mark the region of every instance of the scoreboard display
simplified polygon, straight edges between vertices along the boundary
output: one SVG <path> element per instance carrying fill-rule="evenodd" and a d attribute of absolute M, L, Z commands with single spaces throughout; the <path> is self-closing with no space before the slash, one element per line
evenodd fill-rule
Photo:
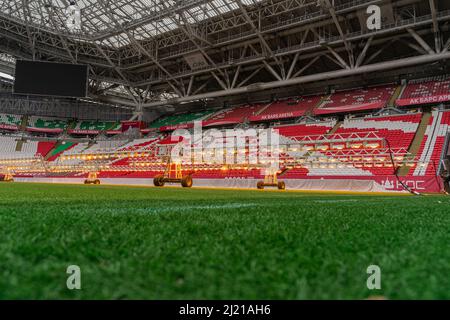
<path fill-rule="evenodd" d="M 15 94 L 37 95 L 46 96 L 75 97 L 83 98 L 87 96 L 88 80 L 88 65 L 55 63 L 19 60 L 16 63 L 14 90 Z"/>

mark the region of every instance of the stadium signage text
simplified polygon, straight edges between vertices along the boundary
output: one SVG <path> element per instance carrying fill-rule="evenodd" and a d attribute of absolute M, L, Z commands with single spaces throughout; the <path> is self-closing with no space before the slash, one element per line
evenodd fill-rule
<path fill-rule="evenodd" d="M 279 119 L 301 117 L 304 113 L 304 111 L 297 111 L 295 112 L 287 112 L 283 113 L 271 114 L 265 115 L 253 116 L 248 119 L 251 121 L 260 121 L 278 119 Z"/>
<path fill-rule="evenodd" d="M 424 97 L 414 98 L 402 99 L 398 99 L 396 102 L 397 106 L 419 105 L 423 104 L 438 103 L 449 101 L 450 101 L 450 94 L 446 94 L 448 95 L 441 95 Z"/>
<path fill-rule="evenodd" d="M 442 188 L 437 179 L 433 178 L 434 177 L 424 179 L 426 178 L 420 177 L 422 178 L 408 178 L 408 180 L 401 180 L 405 185 L 413 190 L 417 191 L 428 192 L 440 192 Z M 402 191 L 405 189 L 399 181 L 392 178 L 386 177 L 385 179 L 381 179 L 379 182 L 383 188 L 387 191 Z"/>
<path fill-rule="evenodd" d="M 18 130 L 18 126 L 14 125 L 2 124 L 0 124 L 0 129 L 13 130 Z"/>
<path fill-rule="evenodd" d="M 402 190 L 404 189 L 400 182 L 398 181 L 394 181 L 386 180 L 383 185 L 387 190 L 394 190 L 392 189 L 398 190 Z M 414 189 L 415 190 L 425 190 L 425 188 L 421 185 L 425 183 L 425 181 L 404 181 L 403 183 L 409 187 Z"/>
<path fill-rule="evenodd" d="M 171 125 L 159 127 L 161 128 L 159 130 L 162 132 L 168 131 L 172 131 L 180 129 L 186 129 L 193 128 L 193 123 L 184 123 L 186 124 Z"/>
<path fill-rule="evenodd" d="M 88 134 L 86 135 L 94 134 L 98 134 L 101 132 L 98 130 L 84 130 L 78 129 L 75 129 L 67 131 L 71 134 Z"/>

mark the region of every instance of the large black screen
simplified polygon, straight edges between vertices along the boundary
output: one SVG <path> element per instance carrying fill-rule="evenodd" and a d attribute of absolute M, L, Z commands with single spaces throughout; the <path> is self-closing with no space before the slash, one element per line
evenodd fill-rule
<path fill-rule="evenodd" d="M 87 91 L 87 87 L 88 69 L 87 65 L 81 65 L 41 62 L 18 60 L 16 64 L 14 89 L 14 93 L 21 94 L 55 96 L 72 97 L 86 97 Z"/>

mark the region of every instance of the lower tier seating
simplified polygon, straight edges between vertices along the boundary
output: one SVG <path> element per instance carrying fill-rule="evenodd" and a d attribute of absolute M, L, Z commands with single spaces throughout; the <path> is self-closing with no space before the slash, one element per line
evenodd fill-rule
<path fill-rule="evenodd" d="M 401 115 L 387 116 L 346 119 L 339 129 L 338 129 L 335 134 L 354 133 L 375 132 L 379 137 L 387 140 L 392 148 L 403 148 L 408 149 L 418 128 L 422 114 L 410 114 L 408 115 Z"/>
<path fill-rule="evenodd" d="M 450 133 L 450 111 L 443 112 L 441 111 L 433 111 L 421 145 L 416 159 L 419 164 L 414 170 L 410 170 L 409 174 L 413 176 L 433 176 L 437 174 L 440 163 L 441 156 L 447 135 Z"/>
<path fill-rule="evenodd" d="M 21 139 L 16 137 L 8 136 L 0 136 L 0 144 L 1 148 L 0 157 L 2 159 L 31 158 L 37 156 L 41 156 L 45 157 L 53 148 L 55 146 L 55 142 L 43 142 L 30 140 L 26 141 L 21 141 Z"/>
<path fill-rule="evenodd" d="M 281 136 L 294 140 L 297 140 L 303 137 L 308 136 L 317 136 L 326 134 L 336 125 L 336 121 L 335 120 L 331 121 L 324 121 L 291 125 L 281 126 L 273 128 L 278 131 Z"/>

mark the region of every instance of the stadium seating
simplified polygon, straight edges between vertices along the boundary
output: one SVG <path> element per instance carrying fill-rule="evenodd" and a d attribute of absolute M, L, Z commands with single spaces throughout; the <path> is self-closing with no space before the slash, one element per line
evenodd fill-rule
<path fill-rule="evenodd" d="M 251 117 L 255 115 L 265 107 L 265 105 L 260 105 L 256 104 L 254 105 L 246 105 L 238 106 L 219 111 L 204 121 L 204 126 L 211 126 L 243 123 Z"/>
<path fill-rule="evenodd" d="M 47 117 L 43 117 L 31 116 L 33 117 L 29 117 L 28 121 L 27 130 L 31 131 L 50 132 L 61 132 L 66 129 L 68 125 L 68 121 L 63 119 L 53 118 Z"/>
<path fill-rule="evenodd" d="M 311 96 L 307 97 L 303 97 L 297 100 L 291 99 L 283 101 L 274 102 L 264 108 L 258 113 L 254 115 L 249 117 L 249 120 L 254 122 L 258 121 L 262 121 L 282 119 L 295 118 L 300 117 L 304 115 L 313 108 L 318 105 L 321 99 L 321 96 Z"/>
<path fill-rule="evenodd" d="M 133 141 L 126 144 L 116 151 L 124 152 L 133 151 L 140 151 L 144 149 L 149 145 L 153 143 L 156 139 L 150 138 L 151 139 L 146 138 L 145 139 L 141 139 L 133 140 Z"/>
<path fill-rule="evenodd" d="M 122 133 L 122 123 L 118 122 L 119 123 L 116 123 L 106 130 L 106 133 L 110 135 L 118 134 Z"/>
<path fill-rule="evenodd" d="M 47 160 L 50 161 L 54 161 L 66 151 L 70 149 L 76 145 L 76 143 L 70 142 L 65 142 L 65 141 L 56 146 L 52 152 L 49 156 Z"/>
<path fill-rule="evenodd" d="M 21 124 L 22 120 L 22 116 L 0 113 L 0 129 L 15 130 L 17 130 Z"/>
<path fill-rule="evenodd" d="M 289 143 L 291 147 L 284 147 L 281 151 L 281 167 L 286 166 L 287 170 L 281 174 L 280 179 L 376 179 L 376 177 L 392 177 L 396 169 L 389 160 L 382 148 L 382 139 L 389 141 L 390 146 L 401 156 L 407 153 L 417 132 L 422 118 L 422 113 L 415 112 L 397 115 L 374 115 L 360 116 L 348 114 L 338 123 L 337 118 L 318 117 L 315 121 L 311 118 L 306 121 L 282 125 L 278 124 L 273 127 L 278 132 L 281 143 Z M 131 140 L 122 140 L 118 137 L 92 142 L 71 142 L 59 143 L 46 141 L 20 140 L 27 134 L 22 132 L 20 138 L 8 135 L 0 136 L 0 159 L 29 158 L 39 155 L 46 156 L 51 163 L 64 158 L 63 165 L 78 165 L 86 161 L 85 155 L 93 155 L 101 153 L 131 152 L 125 157 L 106 158 L 104 162 L 111 170 L 100 173 L 102 178 L 151 178 L 163 172 L 164 164 L 160 155 L 169 150 L 171 146 L 181 141 L 179 137 L 172 138 L 166 134 L 158 134 L 154 132 L 149 137 Z M 321 102 L 321 96 L 312 96 L 299 101 L 293 100 L 280 101 L 266 105 L 244 105 L 223 110 L 215 113 L 205 112 L 170 116 L 159 120 L 150 126 L 160 130 L 165 125 L 177 125 L 201 118 L 204 126 L 224 126 L 252 122 L 278 120 L 298 117 L 319 110 L 314 108 Z M 409 172 L 402 173 L 402 177 L 432 177 L 436 175 L 447 133 L 450 132 L 450 111 L 437 111 L 433 112 L 420 146 L 415 145 L 418 150 L 416 158 L 417 165 L 412 164 Z M 355 106 L 355 111 L 361 111 L 361 105 L 379 103 L 384 106 L 395 86 L 385 86 L 365 90 L 335 93 L 320 106 L 328 110 L 322 115 L 334 108 L 343 109 L 346 105 Z M 333 148 L 329 142 L 322 142 L 319 149 L 317 143 L 311 142 L 316 147 L 298 148 L 305 141 L 324 140 L 325 138 L 340 139 L 352 136 L 363 136 L 371 133 L 380 140 L 380 150 L 373 150 L 371 161 L 369 156 L 359 162 L 355 159 L 347 160 L 342 155 L 354 148 L 348 144 L 343 148 Z M 264 177 L 260 169 L 213 166 L 204 164 L 191 169 L 185 169 L 185 173 L 191 172 L 195 179 L 260 179 Z M 78 121 L 71 132 L 87 134 L 119 130 L 120 123 L 104 121 Z M 39 130 L 65 130 L 69 121 L 57 118 L 29 116 L 27 129 L 33 128 Z M 404 91 L 405 96 L 413 96 L 420 94 L 441 94 L 445 92 L 441 84 L 425 91 Z M 2 124 L 21 124 L 23 117 L 1 114 L 0 119 Z M 303 155 L 312 156 L 303 165 L 293 160 Z M 83 173 L 61 173 L 61 177 L 82 177 Z M 152 152 L 148 157 L 135 157 L 134 153 L 145 152 Z M 376 155 L 384 152 L 383 160 L 375 163 Z M 253 127 L 266 127 L 262 123 Z M 128 171 L 130 166 L 137 169 Z M 81 155 L 75 158 L 70 155 Z"/>
<path fill-rule="evenodd" d="M 447 134 L 450 133 L 450 111 L 445 112 L 439 111 L 433 111 L 432 116 L 427 127 L 425 134 L 416 159 L 419 164 L 414 170 L 410 170 L 410 175 L 415 176 L 434 176 L 438 173 L 439 163 Z"/>
<path fill-rule="evenodd" d="M 89 148 L 89 143 L 85 142 L 81 143 L 72 144 L 62 152 L 61 152 L 57 158 L 51 158 L 52 161 L 56 161 L 60 159 L 63 156 L 68 156 L 82 154 Z M 82 160 L 80 159 L 70 159 L 64 161 L 64 165 L 76 165 L 82 162 Z"/>
<path fill-rule="evenodd" d="M 294 140 L 307 136 L 317 136 L 322 135 L 327 133 L 336 125 L 336 121 L 334 120 L 332 121 L 322 121 L 314 123 L 305 123 L 301 124 L 289 125 L 276 127 L 273 129 L 278 130 L 280 135 Z"/>
<path fill-rule="evenodd" d="M 358 134 L 362 135 L 375 132 L 378 137 L 389 140 L 391 146 L 396 152 L 405 154 L 410 146 L 419 125 L 421 118 L 421 114 L 409 114 L 407 115 L 402 115 L 356 118 L 347 118 L 331 137 L 346 137 Z M 283 176 L 286 179 L 304 178 L 318 176 L 336 176 L 357 177 L 377 175 L 393 175 L 393 167 L 388 163 L 358 165 L 351 163 L 340 162 L 338 154 L 342 155 L 342 150 L 325 150 L 312 152 L 312 154 L 318 157 L 324 154 L 331 163 L 322 163 L 310 164 L 306 167 L 300 167 L 288 170 Z M 317 136 L 325 134 L 331 130 L 335 122 L 320 125 L 315 124 L 279 127 L 280 135 L 287 137 L 293 140 L 300 140 L 305 136 Z M 373 155 L 376 156 L 378 150 L 374 150 Z M 313 139 L 318 139 L 321 137 L 317 137 Z M 350 150 L 347 154 L 351 154 Z"/>
<path fill-rule="evenodd" d="M 174 126 L 180 124 L 190 123 L 192 122 L 202 120 L 214 112 L 212 111 L 202 111 L 200 112 L 186 113 L 173 115 L 161 118 L 150 124 L 150 128 L 158 128 L 166 126 Z"/>
<path fill-rule="evenodd" d="M 46 142 L 34 141 L 30 140 L 22 143 L 20 150 L 17 151 L 18 145 L 18 138 L 11 136 L 0 136 L 0 144 L 1 148 L 0 157 L 2 159 L 30 158 L 37 156 L 41 156 L 45 157 L 53 148 L 55 144 L 54 142 Z"/>
<path fill-rule="evenodd" d="M 358 133 L 373 132 L 379 137 L 386 140 L 386 148 L 390 146 L 395 151 L 397 155 L 405 155 L 407 152 L 417 131 L 422 116 L 419 112 L 415 114 L 399 115 L 360 118 L 346 119 L 339 129 L 336 132 L 336 134 L 345 134 Z M 362 169 L 376 175 L 389 175 L 393 174 L 393 168 L 380 163 L 379 167 L 375 165 L 366 166 Z"/>
<path fill-rule="evenodd" d="M 93 121 L 79 121 L 73 129 L 69 130 L 69 133 L 76 134 L 95 134 L 115 128 L 117 126 L 117 122 L 113 122 L 101 121 L 91 120 Z"/>
<path fill-rule="evenodd" d="M 383 86 L 372 87 L 365 89 L 357 89 L 337 92 L 331 95 L 319 108 L 314 111 L 315 115 L 342 113 L 346 113 L 359 111 L 380 109 L 386 106 L 387 103 L 394 93 L 396 86 L 392 85 L 387 85 Z"/>
<path fill-rule="evenodd" d="M 369 132 L 375 132 L 380 138 L 384 138 L 388 140 L 392 148 L 403 148 L 408 149 L 416 132 L 421 119 L 421 114 L 410 114 L 406 115 L 399 115 L 361 118 L 346 119 L 340 128 L 336 132 L 336 134 L 362 132 L 360 133 Z"/>
<path fill-rule="evenodd" d="M 443 102 L 450 101 L 450 77 L 445 75 L 446 76 L 441 76 L 411 81 L 406 87 L 403 92 L 400 98 L 396 102 L 397 106 L 418 105 Z"/>
<path fill-rule="evenodd" d="M 47 142 L 43 141 L 45 142 L 38 142 L 37 146 L 36 155 L 36 156 L 40 156 L 44 157 L 55 147 L 56 143 L 57 142 Z"/>

